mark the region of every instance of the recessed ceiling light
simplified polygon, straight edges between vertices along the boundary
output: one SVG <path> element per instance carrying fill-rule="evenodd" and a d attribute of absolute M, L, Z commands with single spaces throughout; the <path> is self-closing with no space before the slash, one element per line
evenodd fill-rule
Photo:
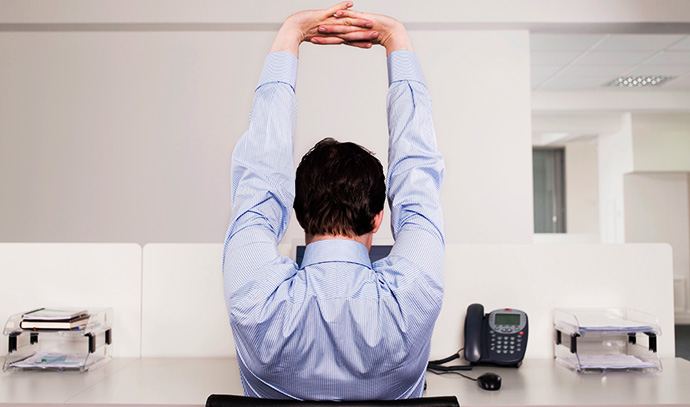
<path fill-rule="evenodd" d="M 621 76 L 603 85 L 603 86 L 614 87 L 636 87 L 659 86 L 664 83 L 675 78 L 676 77 L 653 75 L 644 75 L 642 76 Z"/>

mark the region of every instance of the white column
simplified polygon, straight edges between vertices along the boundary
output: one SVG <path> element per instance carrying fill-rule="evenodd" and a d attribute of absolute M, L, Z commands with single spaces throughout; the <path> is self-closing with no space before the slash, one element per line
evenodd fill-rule
<path fill-rule="evenodd" d="M 623 243 L 625 236 L 623 180 L 623 175 L 633 171 L 633 160 L 632 137 L 629 113 L 622 115 L 621 130 L 615 133 L 600 135 L 598 142 L 599 191 L 600 207 L 600 226 L 602 243 Z"/>

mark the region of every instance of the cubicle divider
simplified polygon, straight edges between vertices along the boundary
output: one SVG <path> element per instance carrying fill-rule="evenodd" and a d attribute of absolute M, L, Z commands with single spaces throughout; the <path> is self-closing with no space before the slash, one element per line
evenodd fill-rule
<path fill-rule="evenodd" d="M 447 245 L 446 252 L 444 303 L 432 339 L 432 358 L 450 355 L 462 347 L 464 316 L 469 303 L 483 303 L 486 312 L 500 308 L 509 307 L 525 311 L 529 318 L 529 334 L 526 358 L 553 358 L 553 307 L 578 308 L 630 307 L 656 315 L 663 334 L 658 339 L 659 357 L 675 357 L 672 256 L 671 247 L 666 244 L 534 244 L 529 245 Z"/>
<path fill-rule="evenodd" d="M 114 311 L 112 356 L 117 357 L 139 357 L 141 333 L 141 266 L 142 254 L 140 245 L 132 243 L 0 243 L 0 271 L 3 289 L 0 298 L 0 324 L 4 325 L 10 315 L 42 307 L 111 307 Z M 7 351 L 7 341 L 3 338 L 0 354 L 3 358 Z"/>
<path fill-rule="evenodd" d="M 475 302 L 482 303 L 487 312 L 496 308 L 509 307 L 525 310 L 530 317 L 530 335 L 526 358 L 551 358 L 553 354 L 552 308 L 557 307 L 630 307 L 656 314 L 663 332 L 659 340 L 660 357 L 674 357 L 672 270 L 670 246 L 663 244 L 560 244 L 536 245 L 450 245 L 446 249 L 445 293 L 444 304 L 432 338 L 432 356 L 437 357 L 449 355 L 462 347 L 464 314 L 468 305 Z M 222 244 L 149 244 L 144 247 L 144 283 L 142 356 L 229 356 L 235 353 L 223 298 L 221 265 L 222 259 Z M 281 252 L 290 253 L 290 248 L 282 247 Z"/>
<path fill-rule="evenodd" d="M 0 320 L 4 321 L 11 314 L 42 306 L 111 306 L 115 311 L 113 353 L 114 357 L 219 357 L 236 355 L 224 301 L 221 244 L 148 244 L 142 249 L 136 244 L 72 244 L 2 243 L 0 247 L 0 268 L 6 288 L 0 298 Z M 673 284 L 671 248 L 664 244 L 551 244 L 547 245 L 447 245 L 444 304 L 432 338 L 432 357 L 447 356 L 462 347 L 464 314 L 468 305 L 476 302 L 484 304 L 486 311 L 506 307 L 521 309 L 529 315 L 530 332 L 526 358 L 551 358 L 553 354 L 552 308 L 557 307 L 631 307 L 656 315 L 662 330 L 658 343 L 659 356 L 674 357 Z M 281 254 L 291 254 L 290 246 L 280 246 Z"/>
<path fill-rule="evenodd" d="M 222 244 L 175 244 L 154 243 L 143 246 L 143 290 L 145 294 L 142 301 L 142 357 L 203 357 L 236 356 L 236 351 L 224 299 L 222 268 Z M 280 244 L 279 251 L 285 255 L 290 255 L 291 245 Z"/>
<path fill-rule="evenodd" d="M 235 348 L 224 299 L 222 269 L 222 244 L 146 244 L 143 249 L 143 289 L 145 294 L 142 301 L 142 357 L 200 357 L 235 356 Z"/>

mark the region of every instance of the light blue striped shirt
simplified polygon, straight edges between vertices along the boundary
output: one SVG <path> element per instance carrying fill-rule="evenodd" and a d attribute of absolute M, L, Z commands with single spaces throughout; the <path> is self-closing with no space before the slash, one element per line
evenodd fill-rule
<path fill-rule="evenodd" d="M 242 383 L 246 396 L 321 400 L 392 399 L 422 396 L 432 332 L 441 306 L 443 293 L 444 242 L 439 193 L 444 171 L 443 160 L 438 150 L 432 122 L 430 101 L 416 55 L 409 51 L 395 51 L 388 56 L 389 92 L 388 96 L 389 162 L 387 189 L 395 244 L 389 256 L 371 265 L 365 245 L 351 240 L 333 239 L 314 242 L 307 246 L 301 268 L 291 259 L 280 255 L 276 249 L 287 227 L 293 206 L 295 182 L 293 154 L 296 115 L 295 84 L 298 59 L 288 51 L 268 54 L 254 100 L 249 128 L 236 145 L 232 159 L 232 217 L 225 242 L 223 267 L 225 298 L 236 345 Z"/>

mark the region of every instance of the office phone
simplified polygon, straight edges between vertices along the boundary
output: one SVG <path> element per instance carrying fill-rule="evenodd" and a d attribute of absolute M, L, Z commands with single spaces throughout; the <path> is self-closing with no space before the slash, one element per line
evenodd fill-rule
<path fill-rule="evenodd" d="M 484 314 L 484 306 L 475 303 L 468 307 L 465 319 L 464 359 L 471 364 L 445 366 L 445 364 L 460 357 L 460 350 L 455 354 L 443 359 L 429 361 L 426 369 L 437 374 L 456 373 L 465 378 L 476 381 L 480 388 L 494 391 L 500 389 L 502 380 L 500 376 L 492 372 L 488 372 L 477 378 L 464 375 L 460 371 L 472 369 L 475 365 L 484 364 L 519 367 L 525 355 L 528 335 L 528 318 L 525 312 L 515 309 L 507 308 L 494 310 L 488 314 Z"/>
<path fill-rule="evenodd" d="M 449 362 L 460 358 L 460 351 L 446 358 L 429 361 L 427 369 L 436 372 L 456 372 L 464 370 L 471 370 L 473 366 L 481 364 L 490 364 L 494 365 L 519 367 L 525 355 L 528 335 L 528 321 L 527 314 L 521 310 L 507 308 L 494 310 L 488 314 L 484 314 L 484 307 L 480 304 L 471 304 L 466 311 L 465 323 L 464 359 L 471 364 L 446 366 L 444 365 Z"/>
<path fill-rule="evenodd" d="M 528 318 L 526 313 L 522 311 L 508 308 L 494 310 L 488 314 L 484 314 L 484 307 L 480 304 L 472 304 L 468 307 L 465 322 L 465 335 L 464 358 L 472 364 L 490 364 L 504 366 L 519 366 L 524 358 L 527 344 L 528 332 Z"/>

